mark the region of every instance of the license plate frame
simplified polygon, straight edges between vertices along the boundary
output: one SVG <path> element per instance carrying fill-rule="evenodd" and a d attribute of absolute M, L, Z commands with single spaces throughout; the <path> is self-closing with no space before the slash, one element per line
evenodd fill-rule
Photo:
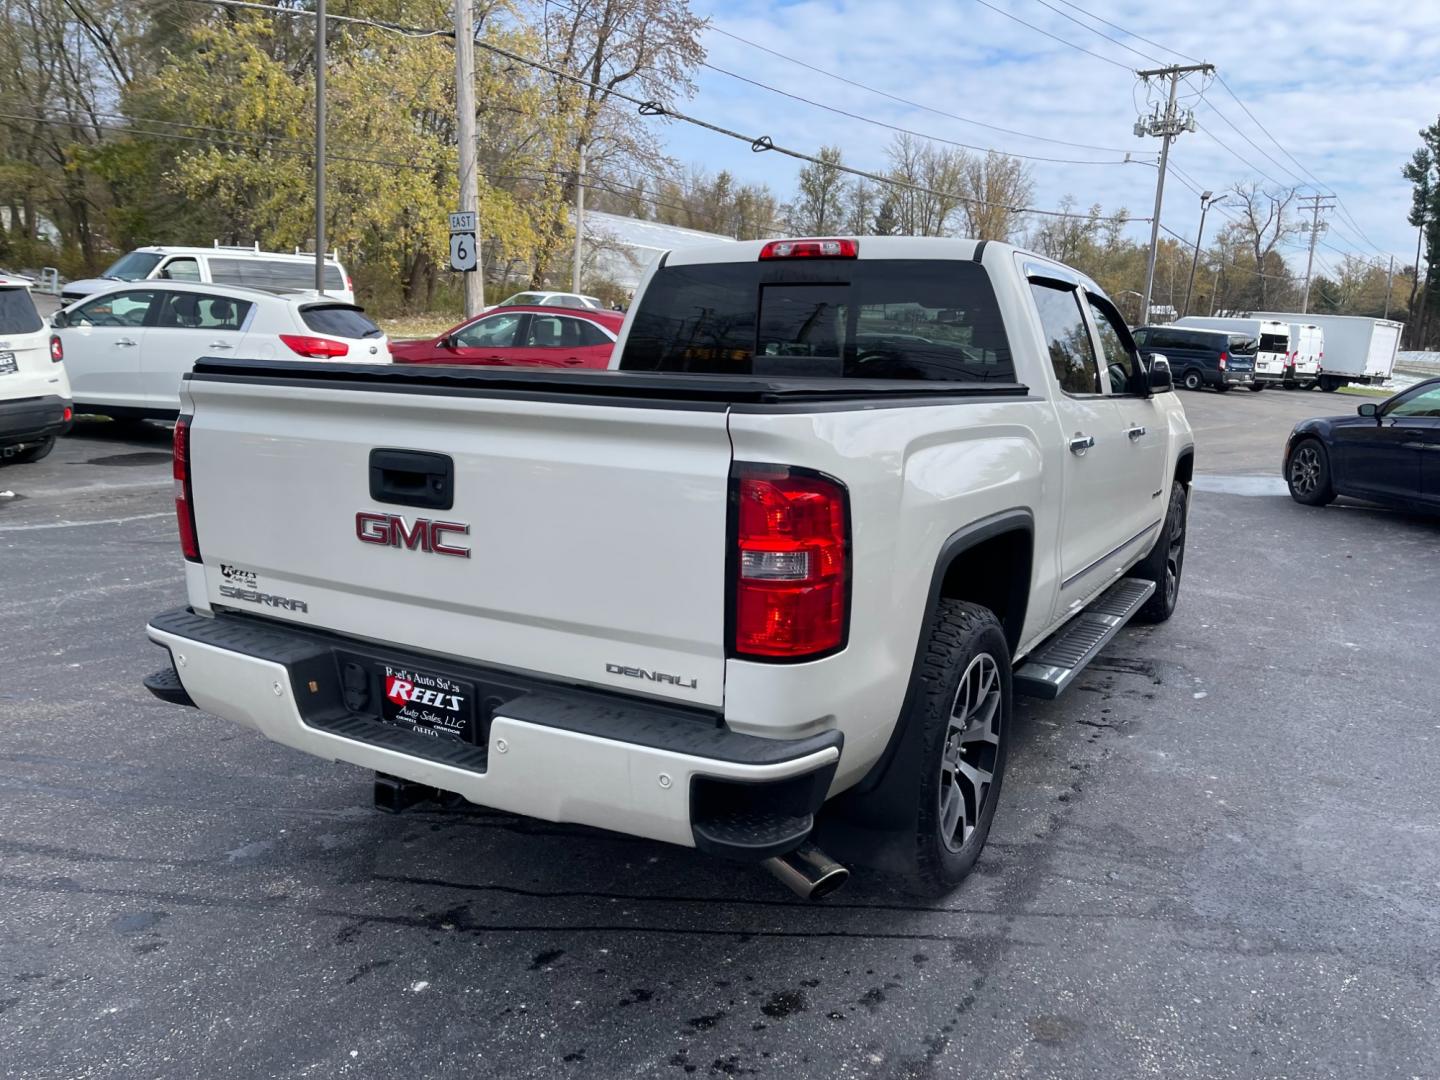
<path fill-rule="evenodd" d="M 16 355 L 13 351 L 0 351 L 0 375 L 14 373 L 18 373 L 18 361 Z"/>
<path fill-rule="evenodd" d="M 423 737 L 477 744 L 475 685 L 468 681 L 454 678 L 438 671 L 405 665 L 381 663 L 377 665 L 380 693 L 380 722 Z"/>

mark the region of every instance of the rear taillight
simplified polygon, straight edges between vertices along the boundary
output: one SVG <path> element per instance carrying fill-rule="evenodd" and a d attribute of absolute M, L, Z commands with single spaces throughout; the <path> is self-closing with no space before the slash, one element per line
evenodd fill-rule
<path fill-rule="evenodd" d="M 761 260 L 796 258 L 854 258 L 858 256 L 858 241 L 851 239 L 803 239 L 801 240 L 779 240 L 766 243 L 762 248 L 759 256 Z"/>
<path fill-rule="evenodd" d="M 50 355 L 53 363 L 59 363 L 63 361 L 64 356 L 62 340 L 57 335 L 52 335 L 50 339 Z"/>
<path fill-rule="evenodd" d="M 347 274 L 345 277 L 346 290 L 353 293 L 353 282 L 350 276 Z"/>
<path fill-rule="evenodd" d="M 1222 352 L 1219 356 L 1218 365 L 1219 369 L 1224 370 L 1227 368 L 1228 360 L 1228 355 L 1226 352 Z"/>
<path fill-rule="evenodd" d="M 182 415 L 177 419 L 174 430 L 173 461 L 172 469 L 173 473 L 176 511 L 182 552 L 188 561 L 201 562 L 193 505 L 193 493 L 190 472 L 190 441 L 189 437 L 190 417 Z"/>
<path fill-rule="evenodd" d="M 732 521 L 737 541 L 732 564 L 734 599 L 734 653 L 738 656 L 778 660 L 809 659 L 837 650 L 845 644 L 848 619 L 849 587 L 848 501 L 845 487 L 833 479 L 805 470 L 785 466 L 738 464 L 732 475 Z"/>
<path fill-rule="evenodd" d="M 331 359 L 347 355 L 349 347 L 347 343 L 314 336 L 281 334 L 278 338 L 294 352 L 303 357 L 319 359 Z"/>

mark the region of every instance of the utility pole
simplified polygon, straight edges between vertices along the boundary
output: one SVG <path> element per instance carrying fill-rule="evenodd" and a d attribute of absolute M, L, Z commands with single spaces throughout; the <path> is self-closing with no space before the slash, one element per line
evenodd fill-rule
<path fill-rule="evenodd" d="M 315 52 L 316 74 L 315 135 L 315 289 L 322 294 L 325 290 L 325 263 L 326 231 L 325 215 L 326 149 L 325 131 L 326 127 L 326 0 L 316 0 L 316 37 Z"/>
<path fill-rule="evenodd" d="M 584 236 L 585 232 L 585 208 L 584 204 L 586 169 L 586 155 L 585 146 L 582 139 L 579 149 L 575 203 L 575 218 L 574 223 L 575 237 L 572 272 L 572 292 L 579 294 L 581 288 L 581 280 Z"/>
<path fill-rule="evenodd" d="M 1302 314 L 1308 313 L 1308 302 L 1312 276 L 1315 247 L 1323 227 L 1319 219 L 1320 212 L 1335 208 L 1335 202 L 1325 202 L 1334 196 L 1317 194 L 1311 196 L 1301 197 L 1298 201 L 1303 204 L 1307 202 L 1311 204 L 1308 208 L 1312 210 L 1312 223 L 1307 227 L 1310 234 L 1308 258 L 1302 302 Z"/>
<path fill-rule="evenodd" d="M 462 273 L 465 316 L 469 319 L 479 314 L 484 305 L 483 261 L 480 257 L 480 239 L 478 193 L 473 19 L 472 0 L 454 0 L 454 17 L 456 68 L 457 131 L 458 146 L 460 210 L 475 213 L 476 265 L 474 271 Z"/>
<path fill-rule="evenodd" d="M 1188 313 L 1201 246 L 1206 215 L 1210 206 L 1222 204 L 1225 199 L 1214 199 L 1213 192 L 1207 190 L 1200 195 L 1201 215 L 1197 236 L 1184 303 L 1181 313 L 1182 317 L 1188 315 Z"/>
<path fill-rule="evenodd" d="M 1168 77 L 1170 81 L 1168 99 L 1164 113 L 1152 112 L 1150 118 L 1138 118 L 1133 130 L 1138 137 L 1158 136 L 1163 139 L 1158 171 L 1150 243 L 1142 305 L 1142 316 L 1148 323 L 1158 246 L 1164 184 L 1167 172 L 1169 147 L 1174 138 L 1183 131 L 1194 131 L 1196 127 L 1192 110 L 1187 110 L 1183 116 L 1177 114 L 1176 103 L 1179 80 L 1182 76 L 1193 73 L 1211 73 L 1215 68 L 1210 63 L 1137 71 L 1137 76 L 1146 81 L 1153 77 Z"/>
<path fill-rule="evenodd" d="M 1220 286 L 1224 265 L 1224 251 L 1222 247 L 1220 263 L 1217 267 L 1214 281 L 1212 285 L 1212 300 L 1210 314 L 1211 317 L 1215 317 L 1218 309 L 1219 293 Z"/>
<path fill-rule="evenodd" d="M 1393 286 L 1394 258 L 1392 254 L 1389 259 L 1389 268 L 1387 274 L 1387 281 L 1383 319 L 1388 319 L 1389 310 L 1391 301 L 1391 291 Z"/>

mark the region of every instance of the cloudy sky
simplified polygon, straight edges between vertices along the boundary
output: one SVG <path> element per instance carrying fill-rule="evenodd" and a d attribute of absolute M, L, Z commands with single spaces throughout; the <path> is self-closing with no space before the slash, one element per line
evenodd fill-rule
<path fill-rule="evenodd" d="M 1417 131 L 1440 115 L 1440 0 L 1329 0 L 1168 0 L 943 0 L 934 4 L 883 0 L 730 0 L 695 10 L 712 15 L 714 28 L 705 37 L 711 66 L 698 73 L 699 92 L 686 108 L 696 116 L 802 150 L 838 143 L 852 165 L 881 170 L 891 130 L 781 97 L 713 69 L 720 68 L 838 109 L 946 140 L 1068 162 L 1031 160 L 1037 207 L 1054 207 L 1064 195 L 1149 217 L 1156 170 L 1147 164 L 1121 164 L 1127 150 L 1153 161 L 1160 140 L 1132 134 L 1138 106 L 1149 109 L 1134 70 L 1194 58 L 1210 61 L 1255 119 L 1218 83 L 1188 82 L 1184 90 L 1201 129 L 1175 142 L 1162 222 L 1191 238 L 1198 222 L 1198 196 L 1185 185 L 1219 192 L 1245 178 L 1316 189 L 1306 169 L 1344 204 L 1317 254 L 1320 264 L 1334 266 L 1346 251 L 1413 262 L 1416 232 L 1405 223 L 1410 190 L 1398 171 L 1419 143 Z M 666 135 L 675 157 L 767 183 L 784 197 L 793 190 L 797 162 L 678 123 Z M 738 37 L 923 107 L 912 107 L 758 50 Z M 1286 255 L 1303 271 L 1304 251 L 1291 248 Z"/>

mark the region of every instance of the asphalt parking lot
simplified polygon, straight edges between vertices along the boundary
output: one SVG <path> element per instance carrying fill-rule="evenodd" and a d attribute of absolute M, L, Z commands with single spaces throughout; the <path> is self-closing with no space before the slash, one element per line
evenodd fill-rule
<path fill-rule="evenodd" d="M 42 463 L 0 470 L 0 648 L 0 1020 L 0 1073 L 15 1077 L 190 1076 L 757 1077 L 1433 1077 L 1440 1073 L 1440 719 L 1435 688 L 1440 524 L 1343 502 L 1319 511 L 1292 503 L 1277 478 L 1282 439 L 1295 418 L 1355 408 L 1345 396 L 1272 392 L 1184 395 L 1200 445 L 1181 607 L 1166 626 L 1125 631 L 1063 700 L 1022 705 L 996 828 L 974 876 L 942 904 L 920 904 L 863 875 L 822 905 L 792 900 L 770 877 L 679 849 L 481 811 L 374 813 L 368 773 L 303 756 L 211 717 L 152 700 L 139 681 L 165 659 L 143 636 L 148 615 L 183 602 L 165 431 L 86 423 Z"/>

